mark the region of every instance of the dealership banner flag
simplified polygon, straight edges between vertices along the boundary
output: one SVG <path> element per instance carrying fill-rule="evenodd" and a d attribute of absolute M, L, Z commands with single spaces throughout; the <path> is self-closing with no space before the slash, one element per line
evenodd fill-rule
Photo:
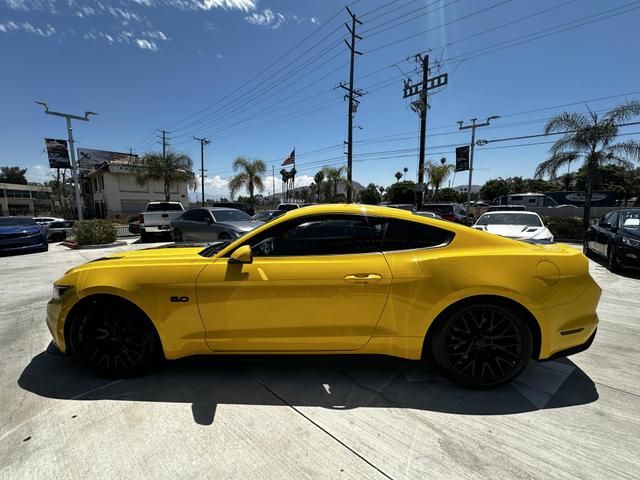
<path fill-rule="evenodd" d="M 71 168 L 67 143 L 67 140 L 45 138 L 45 143 L 49 161 L 50 168 Z"/>
<path fill-rule="evenodd" d="M 463 146 L 461 147 L 457 147 L 455 152 L 456 154 L 456 161 L 455 172 L 457 172 L 469 170 L 469 160 L 470 146 Z"/>
<path fill-rule="evenodd" d="M 281 165 L 282 166 L 293 164 L 295 165 L 295 146 L 289 156 L 285 159 Z"/>

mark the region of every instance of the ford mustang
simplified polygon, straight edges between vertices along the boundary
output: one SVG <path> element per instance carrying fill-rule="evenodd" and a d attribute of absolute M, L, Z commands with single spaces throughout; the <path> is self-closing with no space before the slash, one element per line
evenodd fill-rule
<path fill-rule="evenodd" d="M 185 245 L 118 253 L 73 268 L 55 283 L 47 311 L 47 322 L 55 344 L 62 352 L 69 352 L 97 374 L 112 377 L 132 376 L 149 370 L 157 358 L 172 359 L 199 354 L 384 354 L 408 359 L 433 361 L 448 378 L 467 387 L 488 388 L 507 383 L 519 374 L 531 359 L 545 360 L 586 350 L 595 337 L 597 322 L 596 308 L 601 291 L 588 272 L 588 261 L 581 252 L 565 245 L 536 245 L 501 237 L 461 225 L 390 208 L 358 205 L 317 205 L 294 210 L 236 239 L 201 247 Z"/>

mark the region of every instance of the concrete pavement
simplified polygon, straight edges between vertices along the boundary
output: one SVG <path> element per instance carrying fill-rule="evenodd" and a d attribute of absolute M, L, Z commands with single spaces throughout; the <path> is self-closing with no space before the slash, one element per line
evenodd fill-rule
<path fill-rule="evenodd" d="M 532 363 L 517 382 L 495 391 L 479 392 L 456 388 L 434 371 L 409 362 L 377 357 L 208 357 L 172 362 L 160 371 L 143 378 L 117 381 L 99 380 L 48 346 L 51 338 L 43 320 L 52 282 L 73 265 L 134 246 L 78 252 L 54 245 L 48 253 L 0 258 L 0 281 L 5 295 L 0 314 L 0 345 L 4 356 L 0 365 L 0 478 L 250 478 L 254 479 L 349 478 L 375 479 L 472 478 L 581 478 L 588 479 L 637 478 L 640 463 L 640 277 L 614 275 L 592 260 L 591 273 L 604 290 L 598 313 L 602 322 L 592 349 L 568 359 L 539 364 Z"/>

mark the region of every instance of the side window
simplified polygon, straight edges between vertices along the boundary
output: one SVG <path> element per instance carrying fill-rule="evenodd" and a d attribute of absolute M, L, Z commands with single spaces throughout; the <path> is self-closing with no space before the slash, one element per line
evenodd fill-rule
<path fill-rule="evenodd" d="M 382 251 L 390 251 L 414 249 L 427 248 L 445 245 L 451 242 L 455 235 L 453 232 L 435 227 L 414 222 L 399 220 L 390 220 L 384 239 L 382 247 Z"/>
<path fill-rule="evenodd" d="M 354 215 L 323 215 L 296 219 L 276 226 L 251 239 L 249 243 L 252 247 L 253 255 L 259 257 L 337 255 L 379 252 L 386 222 L 384 219 L 377 219 Z"/>
<path fill-rule="evenodd" d="M 210 218 L 208 212 L 202 209 L 196 209 L 198 210 L 193 210 L 183 214 L 182 219 L 197 222 L 203 222 Z"/>
<path fill-rule="evenodd" d="M 197 210 L 191 210 L 193 211 L 188 211 L 182 215 L 182 219 L 184 220 L 191 221 L 195 221 L 195 219 L 197 214 Z"/>
<path fill-rule="evenodd" d="M 615 228 L 619 225 L 617 225 L 618 221 L 618 216 L 619 218 L 618 212 L 615 212 L 609 217 L 608 222 L 614 228 Z"/>

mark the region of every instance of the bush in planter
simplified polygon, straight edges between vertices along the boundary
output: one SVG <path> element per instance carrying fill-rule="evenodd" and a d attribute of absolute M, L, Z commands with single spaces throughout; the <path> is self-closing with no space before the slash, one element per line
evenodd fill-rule
<path fill-rule="evenodd" d="M 86 245 L 109 244 L 115 242 L 117 233 L 116 228 L 109 220 L 102 220 L 96 219 L 94 220 L 83 220 L 75 223 L 74 231 L 75 241 L 81 245 Z"/>
<path fill-rule="evenodd" d="M 556 240 L 571 240 L 582 241 L 585 233 L 582 226 L 582 219 L 571 217 L 551 217 L 545 216 L 543 220 L 545 224 L 553 234 Z"/>

